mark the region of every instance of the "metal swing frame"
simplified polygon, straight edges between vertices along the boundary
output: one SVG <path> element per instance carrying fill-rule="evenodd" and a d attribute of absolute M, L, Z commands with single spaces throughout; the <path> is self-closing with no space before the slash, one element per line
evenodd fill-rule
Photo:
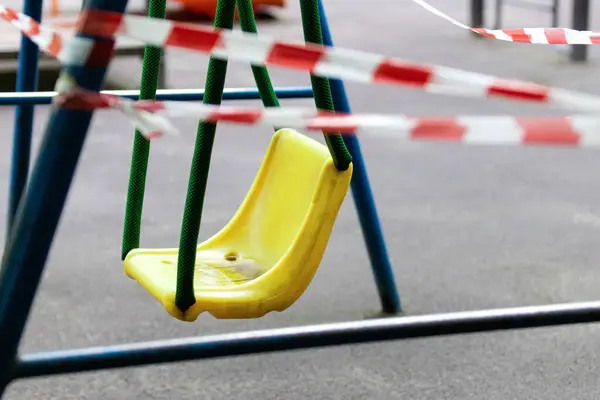
<path fill-rule="evenodd" d="M 163 363 L 368 342 L 559 325 L 600 321 L 600 302 L 488 310 L 409 317 L 392 317 L 361 321 L 315 325 L 130 344 L 19 355 L 18 350 L 22 334 L 33 302 L 93 113 L 63 109 L 53 109 L 35 165 L 28 180 L 34 105 L 50 104 L 54 93 L 30 93 L 36 91 L 38 52 L 33 43 L 23 38 L 19 63 L 18 93 L 0 93 L 0 106 L 17 106 L 10 188 L 9 224 L 0 273 L 0 398 L 9 383 L 17 379 Z M 384 312 L 393 314 L 401 311 L 399 299 L 357 137 L 345 136 L 346 143 L 353 156 L 355 170 L 352 182 L 352 191 Z M 67 67 L 67 71 L 86 89 L 97 91 L 101 86 L 107 69 L 103 67 Z M 203 92 L 199 90 L 161 90 L 157 97 L 163 100 L 201 100 Z M 87 0 L 84 7 L 124 13 L 128 0 Z M 331 84 L 336 110 L 346 112 L 350 111 L 342 81 L 332 80 Z M 277 94 L 281 99 L 313 97 L 311 88 L 277 88 Z M 225 100 L 259 99 L 258 92 L 252 89 L 230 89 L 225 92 Z M 25 0 L 24 13 L 40 21 L 43 0 Z M 321 21 L 325 43 L 333 45 L 323 6 L 320 1 Z M 138 96 L 138 91 L 119 91 L 114 93 L 131 98 Z"/>

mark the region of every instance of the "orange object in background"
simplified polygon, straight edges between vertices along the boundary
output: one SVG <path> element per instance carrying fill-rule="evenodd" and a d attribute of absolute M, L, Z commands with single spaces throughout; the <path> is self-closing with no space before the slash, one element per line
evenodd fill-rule
<path fill-rule="evenodd" d="M 173 3 L 176 3 L 182 6 L 184 10 L 191 13 L 203 15 L 214 18 L 216 14 L 217 0 L 169 0 Z M 276 7 L 281 8 L 285 7 L 286 0 L 252 0 L 252 4 L 255 12 L 261 11 L 262 8 L 267 7 Z M 59 0 L 51 0 L 51 4 L 50 15 L 54 17 L 58 16 L 60 11 Z M 237 18 L 237 9 L 236 11 L 236 20 Z"/>
<path fill-rule="evenodd" d="M 58 0 L 52 0 L 51 3 L 51 9 L 50 14 L 53 16 L 58 16 L 59 12 L 59 7 Z"/>
<path fill-rule="evenodd" d="M 171 2 L 181 4 L 185 10 L 194 13 L 210 16 L 213 19 L 216 13 L 217 0 L 171 0 Z M 273 7 L 284 8 L 286 0 L 251 0 L 255 11 L 259 11 L 262 7 Z"/>

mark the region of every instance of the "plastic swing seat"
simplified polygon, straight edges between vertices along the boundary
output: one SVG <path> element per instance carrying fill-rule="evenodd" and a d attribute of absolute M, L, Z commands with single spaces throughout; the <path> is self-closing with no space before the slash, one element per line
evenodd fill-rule
<path fill-rule="evenodd" d="M 228 319 L 259 318 L 272 311 L 283 311 L 294 303 L 308 287 L 320 263 L 340 208 L 348 190 L 352 174 L 352 165 L 345 171 L 338 171 L 326 146 L 291 129 L 281 129 L 274 135 L 258 173 L 244 201 L 229 223 L 213 237 L 197 246 L 196 265 L 194 280 L 196 303 L 183 313 L 175 304 L 178 249 L 133 249 L 124 260 L 125 273 L 137 281 L 157 299 L 173 317 L 185 321 L 194 321 L 202 312 L 208 312 L 217 318 Z"/>

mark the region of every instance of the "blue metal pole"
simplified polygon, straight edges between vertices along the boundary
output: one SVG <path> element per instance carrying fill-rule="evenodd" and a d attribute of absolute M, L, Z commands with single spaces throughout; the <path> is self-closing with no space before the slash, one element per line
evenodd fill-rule
<path fill-rule="evenodd" d="M 376 283 L 383 311 L 387 313 L 396 313 L 401 312 L 400 297 L 396 287 L 394 276 L 382 231 L 375 204 L 359 142 L 355 135 L 344 135 L 344 140 L 353 158 L 354 170 L 351 184 L 351 188 Z M 330 83 L 335 110 L 339 112 L 351 112 L 343 81 L 335 79 L 330 79 Z M 319 10 L 324 42 L 328 46 L 334 46 L 322 0 L 319 0 Z"/>
<path fill-rule="evenodd" d="M 52 112 L 27 190 L 18 207 L 3 256 L 0 271 L 0 398 L 9 382 L 19 344 L 44 268 L 46 260 L 87 133 L 93 112 L 61 108 L 55 108 Z M 67 75 L 81 87 L 88 90 L 99 91 L 103 83 L 108 65 L 93 67 L 65 67 L 61 76 Z M 122 13 L 126 10 L 127 0 L 89 0 L 84 2 L 84 7 Z M 105 45 L 109 51 L 114 48 L 114 40 L 94 38 L 99 46 Z M 111 54 L 100 50 L 99 54 Z"/>
<path fill-rule="evenodd" d="M 7 92 L 5 93 L 0 93 L 0 106 L 35 105 L 45 105 L 50 104 L 57 92 L 39 92 L 29 93 Z M 157 91 L 157 100 L 166 101 L 202 101 L 205 89 L 162 89 Z M 275 93 L 279 99 L 288 99 L 313 98 L 312 87 L 292 87 L 275 87 Z M 260 99 L 259 91 L 255 88 L 225 88 L 223 96 L 223 100 L 256 100 Z M 101 92 L 135 100 L 139 98 L 140 90 L 115 90 Z"/>
<path fill-rule="evenodd" d="M 25 105 L 16 108 L 14 127 L 12 157 L 9 192 L 9 204 L 7 226 L 7 238 L 12 225 L 15 213 L 27 182 L 29 169 L 34 113 L 34 106 Z M 37 90 L 38 70 L 38 58 L 39 52 L 37 46 L 26 36 L 22 34 L 18 62 L 16 92 L 33 92 Z M 24 13 L 37 21 L 41 21 L 43 0 L 25 0 L 23 9 Z"/>

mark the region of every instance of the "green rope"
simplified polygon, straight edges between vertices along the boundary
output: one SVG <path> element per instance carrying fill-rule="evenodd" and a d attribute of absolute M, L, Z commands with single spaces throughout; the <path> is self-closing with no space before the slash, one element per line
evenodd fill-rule
<path fill-rule="evenodd" d="M 191 169 L 180 237 L 175 304 L 180 310 L 185 311 L 196 302 L 193 283 L 197 243 L 212 151 L 216 129 L 216 123 L 199 122 Z M 227 69 L 227 61 L 211 58 L 208 67 L 203 103 L 217 105 L 221 103 Z M 234 0 L 218 0 L 214 28 L 232 29 L 234 20 L 235 4 Z"/>
<path fill-rule="evenodd" d="M 300 0 L 302 22 L 305 41 L 318 44 L 323 45 L 323 41 L 318 2 L 320 0 Z M 352 158 L 344 143 L 342 136 L 338 134 L 332 134 L 324 132 L 326 142 L 337 169 L 343 171 L 347 170 L 352 160 Z M 311 75 L 311 85 L 313 89 L 315 104 L 318 109 L 328 111 L 334 111 L 332 96 L 328 79 Z"/>
<path fill-rule="evenodd" d="M 176 304 L 179 309 L 186 310 L 195 303 L 193 280 L 195 271 L 195 264 L 196 250 L 207 181 L 211 154 L 217 124 L 212 123 L 200 122 L 190 177 L 188 191 L 181 232 L 178 265 L 176 296 Z M 232 29 L 235 4 L 236 2 L 243 31 L 256 33 L 257 31 L 251 0 L 225 0 L 218 3 L 217 15 L 215 19 L 215 27 Z M 210 104 L 220 104 L 224 87 L 227 65 L 227 61 L 211 59 L 209 65 L 204 102 Z M 280 107 L 267 70 L 264 66 L 252 66 L 252 70 L 263 104 L 267 107 Z"/>
<path fill-rule="evenodd" d="M 265 107 L 279 107 L 279 102 L 269 76 L 268 69 L 264 66 L 259 66 L 251 65 L 252 71 L 262 102 Z M 241 28 L 244 32 L 257 33 L 257 29 L 252 2 L 251 0 L 236 0 Z"/>
<path fill-rule="evenodd" d="M 133 249 L 138 248 L 140 243 L 140 235 L 142 212 L 150 147 L 150 143 L 136 128 L 134 140 L 126 207 L 122 244 L 122 260 Z M 145 46 L 143 61 L 140 95 L 140 99 L 155 99 L 160 72 L 162 48 L 153 46 Z M 148 17 L 165 18 L 166 8 L 166 0 L 150 0 L 148 7 Z"/>

